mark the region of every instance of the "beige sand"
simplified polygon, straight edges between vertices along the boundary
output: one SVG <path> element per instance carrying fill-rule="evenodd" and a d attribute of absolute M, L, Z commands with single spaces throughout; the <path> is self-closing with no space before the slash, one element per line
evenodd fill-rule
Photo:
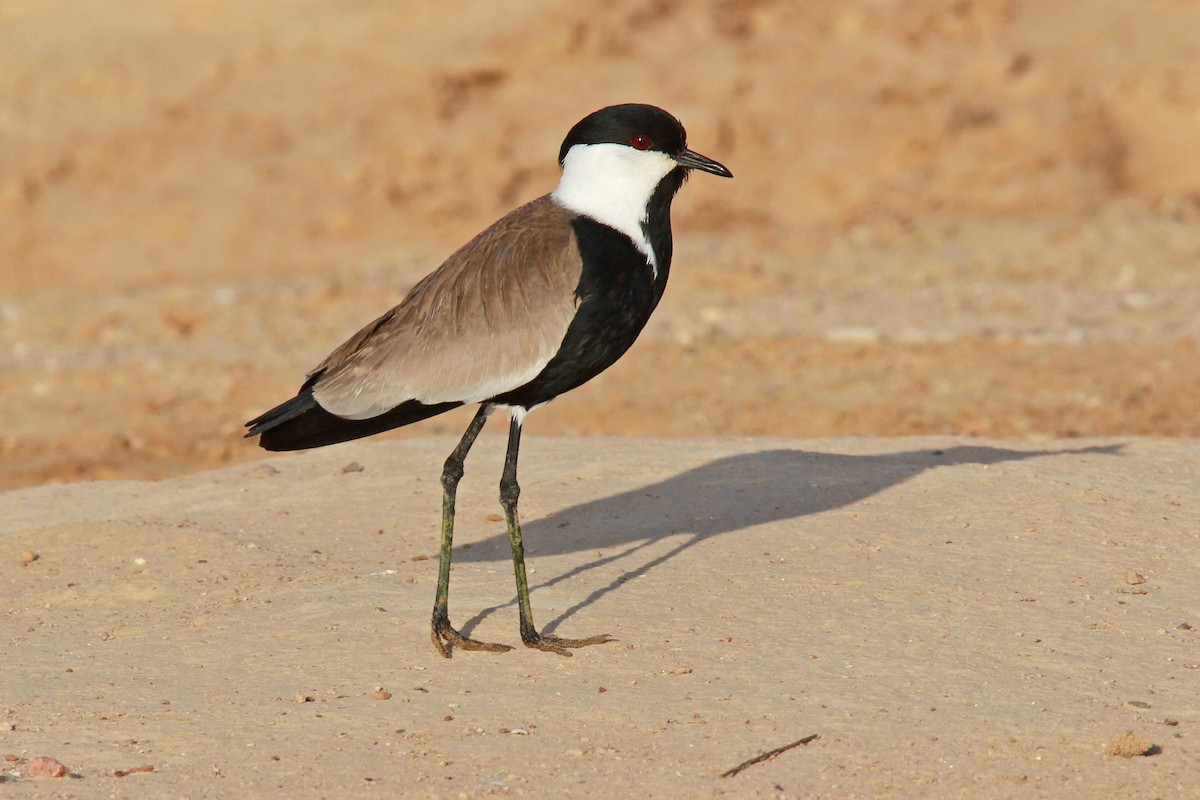
<path fill-rule="evenodd" d="M 2 620 L 4 749 L 22 757 L 51 755 L 82 776 L 57 790 L 87 796 L 487 797 L 1182 797 L 1200 794 L 1196 727 L 1200 722 L 1199 446 L 1193 442 L 1133 438 L 1028 444 L 944 438 L 828 440 L 749 439 L 673 440 L 529 438 L 524 455 L 523 496 L 535 615 L 562 635 L 612 633 L 618 641 L 565 658 L 522 648 L 504 655 L 459 653 L 449 662 L 434 653 L 426 626 L 435 582 L 439 466 L 450 440 L 358 443 L 155 483 L 114 482 L 25 489 L 0 496 L 6 587 L 14 605 Z M 482 638 L 517 643 L 508 550 L 494 495 L 504 440 L 481 438 L 460 493 L 459 555 L 450 594 L 453 619 Z M 758 754 L 815 733 L 821 738 L 726 779 L 719 774 Z M 1109 752 L 1128 731 L 1159 748 L 1151 756 L 1123 758 Z M 114 777 L 138 765 L 155 772 Z M 20 549 L 41 557 L 21 567 Z"/>

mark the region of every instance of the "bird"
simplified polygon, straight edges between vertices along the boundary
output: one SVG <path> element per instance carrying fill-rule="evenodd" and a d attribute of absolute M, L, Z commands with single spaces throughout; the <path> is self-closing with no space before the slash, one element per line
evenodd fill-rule
<path fill-rule="evenodd" d="M 727 167 L 688 148 L 685 128 L 675 116 L 653 105 L 630 103 L 605 107 L 586 116 L 569 130 L 557 154 L 562 176 L 555 190 L 511 211 L 459 249 L 407 293 L 400 303 L 350 337 L 307 375 L 296 396 L 246 423 L 246 435 L 268 451 L 290 451 L 334 444 L 408 425 L 465 405 L 479 405 L 470 424 L 444 463 L 439 569 L 430 636 L 438 654 L 450 658 L 453 649 L 499 652 L 513 649 L 509 645 L 473 640 L 451 626 L 448 599 L 457 489 L 470 448 L 496 408 L 508 410 L 508 440 L 498 493 L 512 550 L 521 639 L 525 646 L 569 657 L 573 649 L 613 641 L 609 634 L 572 639 L 539 632 L 533 622 L 518 508 L 517 464 L 522 431 L 528 414 L 563 393 L 579 387 L 615 363 L 634 343 L 662 298 L 672 261 L 671 202 L 693 170 L 733 178 Z"/>

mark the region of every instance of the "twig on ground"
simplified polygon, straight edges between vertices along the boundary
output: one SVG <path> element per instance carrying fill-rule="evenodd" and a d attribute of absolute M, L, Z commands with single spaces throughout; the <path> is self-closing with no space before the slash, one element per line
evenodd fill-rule
<path fill-rule="evenodd" d="M 756 764 L 772 759 L 782 753 L 799 746 L 807 744 L 819 738 L 819 734 L 813 734 L 772 750 L 760 754 L 732 768 L 721 774 L 721 777 L 733 777 L 745 769 Z"/>

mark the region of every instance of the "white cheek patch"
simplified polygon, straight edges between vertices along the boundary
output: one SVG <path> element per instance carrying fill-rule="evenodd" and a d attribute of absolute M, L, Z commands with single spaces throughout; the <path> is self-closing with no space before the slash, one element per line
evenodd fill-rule
<path fill-rule="evenodd" d="M 642 227 L 646 219 L 647 204 L 660 181 L 678 165 L 672 157 L 659 151 L 640 151 L 628 146 L 611 143 L 572 146 L 565 157 L 563 175 L 552 197 L 564 207 L 591 218 L 628 236 L 643 254 L 657 276 L 657 259 Z"/>

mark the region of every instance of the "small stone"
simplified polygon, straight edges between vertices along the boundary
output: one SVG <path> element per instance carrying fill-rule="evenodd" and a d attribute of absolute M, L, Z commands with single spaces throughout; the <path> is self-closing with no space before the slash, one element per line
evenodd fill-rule
<path fill-rule="evenodd" d="M 1163 724 L 1168 726 L 1175 727 L 1179 725 L 1179 720 L 1172 718 L 1168 717 L 1163 720 Z"/>
<path fill-rule="evenodd" d="M 678 667 L 671 670 L 668 674 L 673 676 L 680 675 L 691 674 L 693 670 L 691 668 L 683 667 Z"/>
<path fill-rule="evenodd" d="M 383 690 L 379 690 L 374 693 L 374 699 L 383 701 L 391 699 L 392 695 L 390 692 Z"/>
<path fill-rule="evenodd" d="M 357 462 L 351 462 L 340 468 L 340 474 L 359 473 L 363 472 L 365 469 L 362 465 Z"/>
<path fill-rule="evenodd" d="M 20 559 L 23 566 L 31 564 L 40 559 L 40 554 L 29 550 L 22 552 Z"/>
<path fill-rule="evenodd" d="M 1128 585 L 1138 585 L 1146 583 L 1146 578 L 1142 575 L 1131 569 L 1127 569 L 1125 575 L 1125 583 Z"/>
<path fill-rule="evenodd" d="M 492 513 L 488 515 L 486 519 L 491 522 L 500 522 L 504 521 L 504 517 L 500 514 L 496 513 Z"/>
<path fill-rule="evenodd" d="M 1131 758 L 1137 756 L 1147 756 L 1156 754 L 1159 750 L 1155 745 L 1132 731 L 1127 731 L 1115 738 L 1111 744 L 1108 751 L 1110 755 Z"/>
<path fill-rule="evenodd" d="M 25 773 L 27 778 L 60 778 L 68 776 L 70 772 L 69 768 L 55 759 L 43 756 L 33 759 L 26 767 Z"/>
<path fill-rule="evenodd" d="M 1131 700 L 1126 702 L 1126 705 L 1137 708 L 1144 709 L 1149 709 L 1152 707 L 1150 703 L 1146 701 L 1138 700 Z"/>
<path fill-rule="evenodd" d="M 116 777 L 124 777 L 131 774 L 146 773 L 154 772 L 156 768 L 152 765 L 143 765 L 141 766 L 133 767 L 127 770 L 115 770 L 113 774 Z"/>
<path fill-rule="evenodd" d="M 314 702 L 314 698 L 305 694 L 297 692 L 294 696 L 294 700 L 297 704 L 301 704 L 310 702 Z"/>
<path fill-rule="evenodd" d="M 1179 630 L 1188 631 L 1193 629 L 1193 627 L 1190 623 L 1186 622 L 1182 622 L 1176 625 L 1176 629 Z"/>

